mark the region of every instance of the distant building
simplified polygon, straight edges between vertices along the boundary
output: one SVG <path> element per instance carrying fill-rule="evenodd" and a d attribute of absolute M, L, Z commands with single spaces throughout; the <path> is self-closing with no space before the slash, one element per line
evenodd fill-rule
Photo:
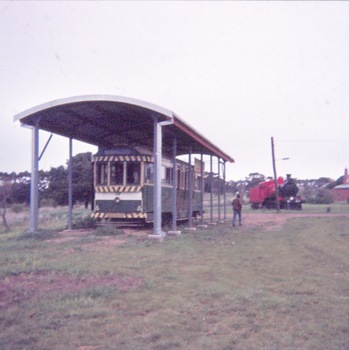
<path fill-rule="evenodd" d="M 334 201 L 347 201 L 349 204 L 349 179 L 348 170 L 346 167 L 344 174 L 343 180 L 343 184 L 341 185 L 336 186 L 332 191 Z"/>

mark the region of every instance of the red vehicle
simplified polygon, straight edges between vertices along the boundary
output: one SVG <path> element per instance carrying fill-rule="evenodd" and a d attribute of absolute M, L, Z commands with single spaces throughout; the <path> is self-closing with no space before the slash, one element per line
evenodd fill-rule
<path fill-rule="evenodd" d="M 265 208 L 269 209 L 276 208 L 276 197 L 275 184 L 273 179 L 268 181 L 262 182 L 255 187 L 249 189 L 249 195 L 251 206 L 254 209 Z M 288 180 L 284 181 L 283 177 L 278 177 L 277 182 L 278 187 L 280 208 L 283 209 L 298 210 L 302 210 L 302 200 L 301 196 L 297 196 L 298 191 L 298 187 L 295 182 L 291 179 L 290 175 L 287 175 L 287 179 Z"/>

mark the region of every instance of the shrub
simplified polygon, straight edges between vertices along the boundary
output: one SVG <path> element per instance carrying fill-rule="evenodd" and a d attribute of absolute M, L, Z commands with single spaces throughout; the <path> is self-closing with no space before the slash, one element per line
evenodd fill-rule
<path fill-rule="evenodd" d="M 96 228 L 97 226 L 97 220 L 89 216 L 82 218 L 76 220 L 72 222 L 72 228 L 75 229 L 79 229 Z"/>
<path fill-rule="evenodd" d="M 12 212 L 17 214 L 23 212 L 26 206 L 23 204 L 13 204 L 11 208 Z"/>
<path fill-rule="evenodd" d="M 58 234 L 55 230 L 50 230 L 46 229 L 44 230 L 40 229 L 36 232 L 31 232 L 27 230 L 21 233 L 19 237 L 18 236 L 18 240 L 28 240 L 30 239 L 43 240 L 55 238 L 59 235 Z"/>
<path fill-rule="evenodd" d="M 308 202 L 314 204 L 330 204 L 334 202 L 332 195 L 329 190 L 324 189 L 320 189 L 315 197 L 315 198 L 310 199 Z"/>
<path fill-rule="evenodd" d="M 98 227 L 96 234 L 98 236 L 113 236 L 120 235 L 124 234 L 124 231 L 116 227 L 111 224 L 109 227 L 109 225 Z"/>
<path fill-rule="evenodd" d="M 45 198 L 41 199 L 40 203 L 40 207 L 51 207 L 55 208 L 57 207 L 57 203 L 54 199 L 50 198 Z"/>

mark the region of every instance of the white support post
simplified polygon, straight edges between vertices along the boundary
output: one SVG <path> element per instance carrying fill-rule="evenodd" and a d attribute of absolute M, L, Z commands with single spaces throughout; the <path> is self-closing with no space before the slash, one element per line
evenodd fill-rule
<path fill-rule="evenodd" d="M 227 219 L 226 202 L 226 171 L 226 161 L 224 161 L 223 164 L 223 187 L 224 203 L 224 221 L 228 220 Z"/>
<path fill-rule="evenodd" d="M 68 230 L 71 230 L 72 228 L 72 208 L 73 204 L 72 199 L 72 138 L 69 138 L 69 151 L 68 170 Z"/>
<path fill-rule="evenodd" d="M 192 204 L 193 186 L 193 174 L 191 161 L 192 157 L 192 150 L 190 146 L 189 148 L 188 161 L 189 165 L 188 180 L 188 212 L 189 224 L 189 228 L 193 227 L 192 226 L 192 212 L 193 212 L 192 208 Z"/>
<path fill-rule="evenodd" d="M 200 221 L 202 226 L 204 224 L 204 220 L 203 216 L 204 212 L 204 168 L 203 155 L 201 152 L 201 166 L 200 173 L 201 177 L 200 179 L 201 199 L 200 203 L 201 207 L 201 219 Z"/>
<path fill-rule="evenodd" d="M 221 158 L 217 157 L 218 163 L 218 179 L 217 177 L 218 183 L 217 182 L 218 192 L 218 222 L 221 222 L 221 199 L 221 186 L 220 169 L 220 159 Z"/>
<path fill-rule="evenodd" d="M 153 234 L 159 236 L 165 236 L 161 229 L 162 223 L 161 210 L 162 212 L 161 201 L 161 171 L 162 149 L 162 130 L 161 126 L 158 122 L 157 118 L 154 118 L 154 200 L 153 198 L 154 206 L 154 219 Z"/>
<path fill-rule="evenodd" d="M 31 180 L 31 184 L 30 207 L 30 227 L 29 229 L 30 233 L 37 233 L 38 229 L 38 184 L 39 182 L 38 175 L 39 159 L 38 161 L 39 153 L 39 124 L 40 118 L 35 118 L 35 124 L 32 130 L 32 161 Z"/>
<path fill-rule="evenodd" d="M 172 201 L 172 230 L 175 231 L 177 230 L 177 168 L 177 163 L 176 159 L 177 153 L 177 140 L 175 136 L 173 139 L 173 172 Z"/>
<path fill-rule="evenodd" d="M 158 118 L 154 117 L 154 148 L 153 152 L 154 156 L 154 185 L 153 210 L 154 218 L 153 235 L 150 235 L 150 238 L 163 238 L 166 234 L 162 230 L 162 205 L 161 200 L 162 196 L 161 185 L 161 175 L 162 153 L 162 126 L 169 125 L 173 123 L 173 119 L 168 121 L 158 122 Z"/>
<path fill-rule="evenodd" d="M 213 221 L 213 179 L 212 164 L 213 162 L 212 155 L 210 155 L 210 222 L 212 225 Z"/>

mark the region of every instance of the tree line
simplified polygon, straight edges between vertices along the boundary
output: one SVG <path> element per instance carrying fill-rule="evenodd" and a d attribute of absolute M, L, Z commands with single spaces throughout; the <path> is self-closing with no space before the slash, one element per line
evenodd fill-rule
<path fill-rule="evenodd" d="M 301 196 L 303 201 L 308 203 L 317 204 L 328 204 L 333 202 L 332 192 L 331 191 L 334 187 L 343 184 L 343 176 L 341 176 L 336 180 L 326 177 L 321 177 L 317 179 L 292 179 L 297 185 L 299 190 L 298 194 Z M 239 192 L 245 195 L 245 197 L 248 197 L 249 189 L 255 187 L 261 182 L 268 181 L 274 179 L 271 177 L 266 177 L 265 175 L 255 172 L 256 173 L 251 173 L 244 179 L 237 181 L 230 181 L 226 183 L 227 192 L 231 192 L 234 193 Z"/>
<path fill-rule="evenodd" d="M 52 167 L 49 171 L 39 170 L 39 206 L 63 206 L 68 204 L 68 163 L 66 166 Z M 93 199 L 93 176 L 91 158 L 91 152 L 87 152 L 78 154 L 72 158 L 72 189 L 73 205 L 83 203 L 87 208 Z M 9 174 L 0 172 L 0 202 L 3 207 L 7 205 L 18 204 L 30 204 L 30 197 L 31 175 L 28 171 L 16 174 L 15 172 Z"/>
<path fill-rule="evenodd" d="M 45 171 L 39 170 L 39 206 L 63 206 L 68 204 L 68 164 Z M 92 205 L 94 192 L 93 185 L 93 175 L 91 159 L 91 152 L 80 153 L 72 157 L 72 177 L 73 205 L 82 204 L 87 208 L 90 203 Z M 29 205 L 30 201 L 30 189 L 31 175 L 28 171 L 17 173 L 6 173 L 0 172 L 0 203 L 2 208 L 14 204 L 24 204 Z M 211 179 L 212 174 L 206 174 L 205 179 L 205 192 L 222 193 L 234 194 L 240 192 L 247 198 L 249 189 L 264 181 L 270 180 L 271 178 L 257 172 L 248 174 L 244 179 L 237 181 L 228 181 L 224 183 L 224 180 L 215 176 Z M 300 190 L 300 194 L 307 202 L 320 203 L 328 203 L 331 199 L 328 190 L 342 183 L 343 176 L 335 181 L 329 178 L 321 177 L 318 179 L 302 180 L 294 179 Z"/>

